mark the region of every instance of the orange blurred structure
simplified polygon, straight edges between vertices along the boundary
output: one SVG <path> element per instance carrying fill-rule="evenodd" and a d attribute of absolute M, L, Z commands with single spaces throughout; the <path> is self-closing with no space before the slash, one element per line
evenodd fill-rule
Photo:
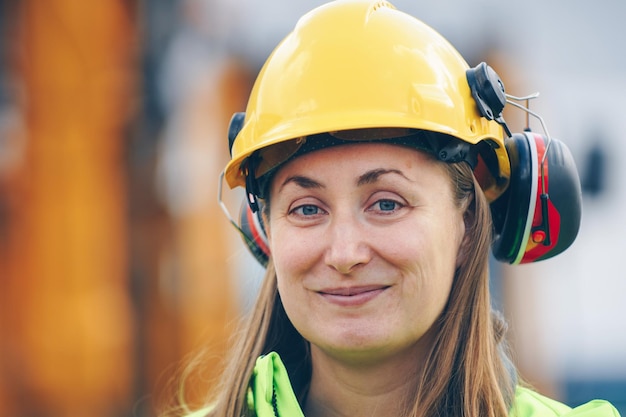
<path fill-rule="evenodd" d="M 21 21 L 21 59 L 19 68 L 24 85 L 23 111 L 26 124 L 26 143 L 24 161 L 8 186 L 12 204 L 10 211 L 2 277 L 1 338 L 4 387 L 0 415 L 110 416 L 128 407 L 131 402 L 133 325 L 127 288 L 126 195 L 124 180 L 124 129 L 129 120 L 133 75 L 134 34 L 130 11 L 120 2 L 83 2 L 71 0 L 30 1 L 22 1 L 18 10 Z"/>
<path fill-rule="evenodd" d="M 218 174 L 228 158 L 226 131 L 230 114 L 242 109 L 251 81 L 244 65 L 224 56 L 211 63 L 197 88 L 177 109 L 180 130 L 175 133 L 177 146 L 187 146 L 209 156 L 196 167 L 204 176 L 193 178 L 195 190 L 211 197 L 183 215 L 170 213 L 154 192 L 159 138 L 149 138 L 148 156 L 133 160 L 131 144 L 155 131 L 142 127 L 141 30 L 143 10 L 134 2 L 82 2 L 73 0 L 25 1 L 12 8 L 18 29 L 13 63 L 25 90 L 19 105 L 24 121 L 24 132 L 14 132 L 25 152 L 10 175 L 0 172 L 0 416 L 81 416 L 154 415 L 153 407 L 170 406 L 187 359 L 204 349 L 203 365 L 188 380 L 184 401 L 193 404 L 201 402 L 219 367 L 238 310 L 233 281 L 232 241 L 238 239 L 215 202 Z"/>

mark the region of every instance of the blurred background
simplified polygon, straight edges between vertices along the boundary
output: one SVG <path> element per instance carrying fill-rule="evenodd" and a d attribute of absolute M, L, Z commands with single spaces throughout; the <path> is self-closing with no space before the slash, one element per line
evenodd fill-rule
<path fill-rule="evenodd" d="M 310 0 L 153 0 L 97 1 L 63 0 L 0 0 L 0 417 L 83 417 L 153 416 L 175 403 L 180 393 L 190 405 L 198 404 L 214 379 L 236 320 L 249 307 L 263 274 L 217 205 L 218 175 L 228 159 L 226 130 L 232 112 L 243 111 L 254 77 L 273 47 L 290 31 L 299 16 L 323 2 Z M 561 256 L 530 266 L 493 265 L 493 300 L 511 322 L 510 338 L 522 375 L 542 392 L 573 405 L 597 397 L 609 399 L 626 414 L 626 272 L 621 262 L 626 250 L 626 165 L 618 160 L 626 151 L 622 130 L 626 111 L 626 55 L 624 51 L 626 4 L 620 0 L 551 2 L 532 0 L 517 2 L 448 0 L 437 2 L 398 0 L 392 3 L 435 27 L 457 47 L 472 66 L 484 60 L 497 70 L 512 95 L 542 92 L 530 106 L 544 117 L 552 135 L 566 142 L 577 161 L 584 192 L 583 221 L 577 242 Z M 227 190 L 223 198 L 233 214 L 238 213 L 242 192 Z M 525 127 L 525 115 L 509 111 L 506 117 L 516 132 Z M 188 376 L 184 369 L 202 351 L 203 364 Z M 184 377 L 189 382 L 182 395 L 178 386 Z"/>

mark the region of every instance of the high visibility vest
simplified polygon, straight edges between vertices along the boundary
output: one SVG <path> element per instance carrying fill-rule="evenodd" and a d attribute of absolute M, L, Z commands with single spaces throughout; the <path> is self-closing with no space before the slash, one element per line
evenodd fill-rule
<path fill-rule="evenodd" d="M 279 416 L 300 417 L 304 416 L 292 387 L 285 367 L 278 354 L 274 352 L 257 358 L 248 394 L 248 404 L 255 412 L 257 417 L 275 417 Z M 509 417 L 620 417 L 619 413 L 612 404 L 604 400 L 594 400 L 574 408 L 552 399 L 546 397 L 530 389 L 519 386 L 516 389 L 515 399 Z M 209 409 L 204 409 L 191 414 L 186 417 L 200 417 L 208 415 Z"/>

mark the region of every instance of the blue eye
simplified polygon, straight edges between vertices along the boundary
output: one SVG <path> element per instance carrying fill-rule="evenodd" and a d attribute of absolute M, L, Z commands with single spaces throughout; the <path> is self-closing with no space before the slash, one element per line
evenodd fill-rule
<path fill-rule="evenodd" d="M 381 200 L 376 203 L 377 204 L 380 211 L 393 211 L 399 208 L 399 204 L 395 201 L 391 200 Z"/>
<path fill-rule="evenodd" d="M 301 205 L 303 206 L 296 207 L 292 212 L 292 213 L 303 216 L 311 216 L 316 215 L 321 213 L 321 212 L 320 208 L 314 205 Z"/>

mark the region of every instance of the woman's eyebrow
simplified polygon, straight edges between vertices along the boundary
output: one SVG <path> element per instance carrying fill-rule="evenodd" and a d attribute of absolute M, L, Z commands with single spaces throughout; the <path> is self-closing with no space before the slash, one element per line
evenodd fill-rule
<path fill-rule="evenodd" d="M 390 169 L 378 168 L 366 172 L 358 177 L 357 182 L 357 186 L 360 186 L 376 182 L 381 176 L 388 174 L 397 174 L 409 181 L 411 181 L 402 171 L 395 169 Z M 287 177 L 278 190 L 281 190 L 290 183 L 294 183 L 298 186 L 305 189 L 322 189 L 326 187 L 323 184 L 309 177 L 298 175 Z"/>
<path fill-rule="evenodd" d="M 393 174 L 397 174 L 401 176 L 409 181 L 414 182 L 408 178 L 402 171 L 395 169 L 386 169 L 380 168 L 368 171 L 359 177 L 357 181 L 357 185 L 360 186 L 373 183 L 377 181 L 382 175 L 393 173 Z"/>
<path fill-rule="evenodd" d="M 282 190 L 286 185 L 290 183 L 294 183 L 300 187 L 307 189 L 316 189 L 325 188 L 324 185 L 308 177 L 298 175 L 294 175 L 287 178 L 280 186 L 279 190 Z"/>

